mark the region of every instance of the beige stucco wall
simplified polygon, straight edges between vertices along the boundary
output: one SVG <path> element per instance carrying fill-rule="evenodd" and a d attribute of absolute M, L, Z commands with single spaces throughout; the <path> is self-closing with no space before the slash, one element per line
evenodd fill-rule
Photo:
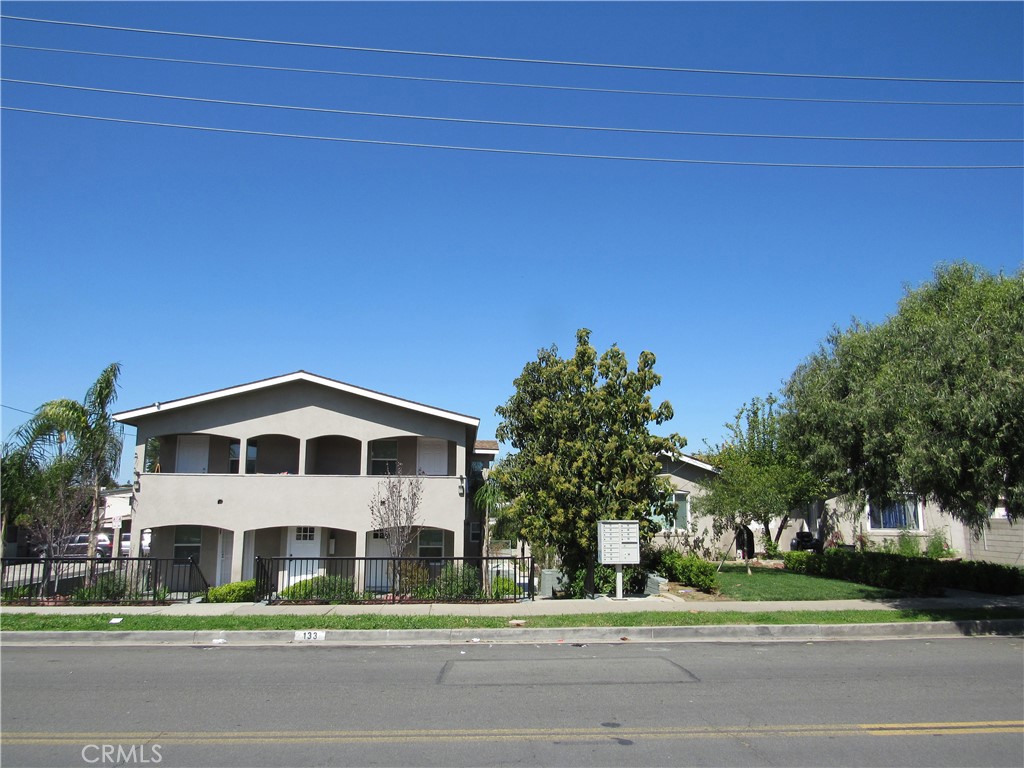
<path fill-rule="evenodd" d="M 448 476 L 424 477 L 419 523 L 446 530 L 446 551 L 463 555 L 469 506 L 467 496 L 459 493 L 460 475 L 466 472 L 467 447 L 475 437 L 475 428 L 457 420 L 340 391 L 301 380 L 134 418 L 137 431 L 135 459 L 138 480 L 135 496 L 135 527 L 166 528 L 164 537 L 154 535 L 154 542 L 173 540 L 173 525 L 201 525 L 231 533 L 232 578 L 241 578 L 245 531 L 255 531 L 244 557 L 280 555 L 282 530 L 295 525 L 323 527 L 321 554 L 326 555 L 329 530 L 346 532 L 336 545 L 336 555 L 364 556 L 366 532 L 372 530 L 369 503 L 382 478 L 370 475 L 369 443 L 381 439 L 398 440 L 398 457 L 407 475 L 417 468 L 417 438 L 430 437 L 448 441 Z M 178 474 L 174 472 L 177 437 L 181 434 L 203 434 L 211 436 L 208 474 Z M 345 466 L 359 475 L 306 475 L 316 467 L 318 450 L 327 459 L 348 452 Z M 161 473 L 144 473 L 145 444 L 152 436 L 161 438 Z M 245 441 L 258 439 L 257 474 L 245 474 Z M 239 474 L 228 474 L 227 446 L 233 438 L 241 443 Z M 218 562 L 216 537 L 209 543 L 204 532 L 202 556 L 215 575 Z M 345 437 L 318 445 L 314 440 L 327 435 Z"/>

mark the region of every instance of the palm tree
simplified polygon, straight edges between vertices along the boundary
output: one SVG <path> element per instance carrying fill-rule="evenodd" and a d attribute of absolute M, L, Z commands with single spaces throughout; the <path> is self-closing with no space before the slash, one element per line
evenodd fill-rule
<path fill-rule="evenodd" d="M 119 469 L 123 440 L 123 427 L 114 421 L 110 413 L 110 407 L 116 400 L 117 380 L 120 373 L 120 363 L 110 363 L 88 389 L 82 403 L 69 399 L 56 399 L 43 404 L 18 433 L 18 441 L 33 453 L 56 452 L 59 460 L 73 459 L 79 465 L 78 482 L 86 484 L 91 489 L 90 536 L 88 557 L 95 557 L 97 536 L 101 528 L 103 507 L 100 488 L 112 481 Z"/>

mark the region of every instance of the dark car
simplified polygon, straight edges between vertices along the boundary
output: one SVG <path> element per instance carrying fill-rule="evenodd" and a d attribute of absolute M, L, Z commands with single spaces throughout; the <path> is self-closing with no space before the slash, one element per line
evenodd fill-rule
<path fill-rule="evenodd" d="M 63 548 L 63 557 L 88 557 L 90 535 L 86 533 L 80 533 L 69 537 L 63 542 L 62 546 L 57 548 L 57 554 Z M 112 557 L 112 547 L 110 538 L 105 534 L 101 533 L 97 535 L 96 557 L 106 559 Z"/>

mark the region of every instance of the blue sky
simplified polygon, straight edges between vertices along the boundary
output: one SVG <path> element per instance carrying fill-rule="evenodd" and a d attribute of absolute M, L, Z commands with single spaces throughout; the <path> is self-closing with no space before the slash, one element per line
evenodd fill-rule
<path fill-rule="evenodd" d="M 717 440 L 741 403 L 777 388 L 836 324 L 886 318 L 905 289 L 928 279 L 938 263 L 967 259 L 993 271 L 1019 269 L 1024 258 L 1024 177 L 1021 170 L 879 170 L 679 164 L 482 153 L 218 133 L 3 111 L 2 128 L 2 430 L 5 435 L 48 398 L 81 395 L 107 363 L 123 363 L 119 410 L 301 370 L 481 417 L 480 438 L 491 438 L 515 377 L 541 346 L 571 352 L 577 327 L 589 327 L 599 350 L 617 343 L 634 362 L 642 349 L 654 351 L 663 383 L 654 396 L 672 401 L 677 417 L 662 429 L 687 435 L 692 451 Z M 665 135 L 450 123 L 178 101 L 3 82 L 2 103 L 9 107 L 240 130 L 577 154 L 827 165 L 1024 165 L 1024 109 L 850 102 L 1023 102 L 1022 85 L 775 77 L 506 62 L 497 57 L 694 69 L 952 80 L 1024 80 L 1024 6 L 1019 3 L 654 3 L 368 3 L 3 3 L 5 15 L 226 37 L 474 55 L 478 60 L 253 43 L 2 20 L 3 44 L 290 68 L 604 89 L 774 97 L 767 101 L 486 86 L 122 59 L 4 47 L 1 69 L 11 79 L 228 101 L 481 120 L 682 131 L 886 138 L 1016 138 L 1018 143 L 865 142 Z"/>

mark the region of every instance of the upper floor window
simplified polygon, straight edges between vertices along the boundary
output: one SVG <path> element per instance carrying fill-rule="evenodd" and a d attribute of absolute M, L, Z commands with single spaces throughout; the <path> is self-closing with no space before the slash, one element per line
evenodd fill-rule
<path fill-rule="evenodd" d="M 371 475 L 397 475 L 397 456 L 398 446 L 396 440 L 380 440 L 370 443 Z"/>
<path fill-rule="evenodd" d="M 918 530 L 922 529 L 917 499 L 907 498 L 893 501 L 887 501 L 873 502 L 869 504 L 868 519 L 870 529 L 901 529 Z"/>

